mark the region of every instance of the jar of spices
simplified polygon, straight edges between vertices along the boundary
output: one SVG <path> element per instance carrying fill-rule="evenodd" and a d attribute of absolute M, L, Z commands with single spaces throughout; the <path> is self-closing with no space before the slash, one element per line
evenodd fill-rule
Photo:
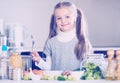
<path fill-rule="evenodd" d="M 12 68 L 12 79 L 15 80 L 21 80 L 22 76 L 22 58 L 20 54 L 16 52 L 11 54 L 9 60 L 10 58 L 10 64 Z"/>
<path fill-rule="evenodd" d="M 114 57 L 115 53 L 114 50 L 109 50 L 107 51 L 108 59 L 108 64 L 107 69 L 106 80 L 115 80 L 116 75 L 115 75 L 116 61 Z"/>

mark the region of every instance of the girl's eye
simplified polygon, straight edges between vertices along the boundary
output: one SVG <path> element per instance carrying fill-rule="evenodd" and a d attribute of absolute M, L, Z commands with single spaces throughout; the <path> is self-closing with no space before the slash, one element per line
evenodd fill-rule
<path fill-rule="evenodd" d="M 66 16 L 66 18 L 70 18 L 70 16 Z"/>
<path fill-rule="evenodd" d="M 58 20 L 61 20 L 60 16 L 59 18 L 55 18 Z"/>

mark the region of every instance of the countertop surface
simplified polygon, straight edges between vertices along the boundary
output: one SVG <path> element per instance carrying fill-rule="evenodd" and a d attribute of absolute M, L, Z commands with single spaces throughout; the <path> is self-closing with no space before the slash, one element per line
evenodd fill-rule
<path fill-rule="evenodd" d="M 49 83 L 47 82 L 52 83 L 120 83 L 120 80 L 116 80 L 112 81 L 108 80 L 85 80 L 71 81 L 63 81 L 49 80 L 41 80 L 37 81 L 29 80 L 16 80 L 18 81 L 12 80 L 0 80 L 0 83 L 34 83 L 32 82 L 37 83 Z"/>
<path fill-rule="evenodd" d="M 0 80 L 0 83 L 120 83 L 120 80 L 107 80 L 103 79 L 99 80 L 80 80 L 80 76 L 81 76 L 83 72 L 78 71 L 74 71 L 73 73 L 72 71 L 72 76 L 73 76 L 77 79 L 75 80 L 71 80 L 61 81 L 52 79 L 50 80 Z M 47 75 L 53 76 L 57 74 L 58 75 L 60 75 L 62 71 L 45 71 L 44 74 Z"/>

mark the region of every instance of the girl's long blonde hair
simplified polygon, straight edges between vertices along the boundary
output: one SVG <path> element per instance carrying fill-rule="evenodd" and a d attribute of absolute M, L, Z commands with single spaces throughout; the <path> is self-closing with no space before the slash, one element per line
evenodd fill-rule
<path fill-rule="evenodd" d="M 86 58 L 85 54 L 86 55 L 85 53 L 87 53 L 88 49 L 87 45 L 86 47 L 88 39 L 87 36 L 87 27 L 84 19 L 82 14 L 80 10 L 76 8 L 76 7 L 73 3 L 69 2 L 61 2 L 57 4 L 54 9 L 55 10 L 59 8 L 64 7 L 72 8 L 73 13 L 76 15 L 76 22 L 75 20 L 76 24 L 75 22 L 76 26 L 76 34 L 78 41 L 78 42 L 75 47 L 75 53 L 78 60 L 82 60 L 85 56 Z M 49 39 L 57 35 L 58 34 L 57 31 L 57 27 L 56 20 L 54 14 L 53 14 L 51 18 L 50 26 L 50 30 L 48 38 Z"/>

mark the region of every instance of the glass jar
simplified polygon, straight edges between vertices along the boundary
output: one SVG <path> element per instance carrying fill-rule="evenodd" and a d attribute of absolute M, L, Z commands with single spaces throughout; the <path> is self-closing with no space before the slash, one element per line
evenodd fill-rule
<path fill-rule="evenodd" d="M 9 74 L 12 73 L 12 76 L 11 75 L 10 79 L 17 80 L 21 80 L 22 78 L 22 58 L 20 54 L 16 52 L 12 53 L 11 54 L 9 60 L 10 64 L 12 68 L 12 72 L 10 70 Z"/>
<path fill-rule="evenodd" d="M 80 66 L 80 70 L 84 70 L 83 69 L 86 65 L 86 64 L 90 62 L 95 64 L 95 65 L 99 66 L 102 71 L 103 77 L 105 77 L 107 70 L 107 61 L 105 59 L 103 54 L 91 54 L 87 55 L 87 58 L 82 61 Z"/>

